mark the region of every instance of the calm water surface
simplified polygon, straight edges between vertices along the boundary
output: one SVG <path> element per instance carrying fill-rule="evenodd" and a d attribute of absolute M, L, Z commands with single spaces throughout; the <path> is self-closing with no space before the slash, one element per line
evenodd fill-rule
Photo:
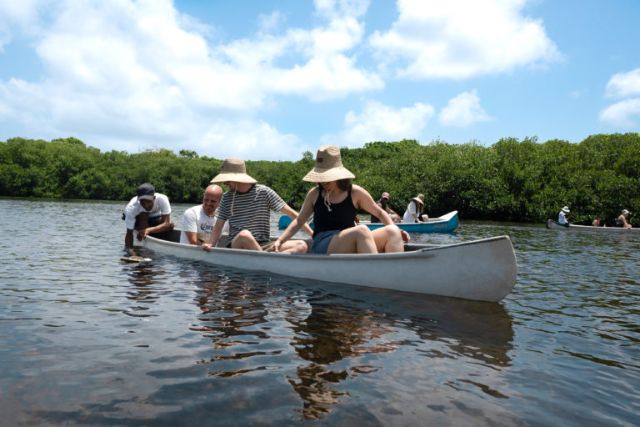
<path fill-rule="evenodd" d="M 446 243 L 504 234 L 512 236 L 520 268 L 515 291 L 500 303 L 482 303 L 296 280 L 231 270 L 159 256 L 147 265 L 121 264 L 124 225 L 119 216 L 125 203 L 82 203 L 0 200 L 0 254 L 0 425 L 292 425 L 297 424 L 352 425 L 555 425 L 632 426 L 640 423 L 640 236 L 584 234 L 549 231 L 540 226 L 465 222 L 456 235 L 414 235 L 415 242 Z M 187 207 L 174 205 L 175 220 Z"/>

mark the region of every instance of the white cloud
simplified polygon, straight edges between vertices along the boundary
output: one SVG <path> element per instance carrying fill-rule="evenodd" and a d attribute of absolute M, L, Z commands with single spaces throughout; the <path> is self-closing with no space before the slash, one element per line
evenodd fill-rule
<path fill-rule="evenodd" d="M 541 22 L 522 15 L 526 0 L 398 0 L 399 17 L 388 32 L 376 32 L 371 36 L 370 43 L 377 51 L 382 61 L 398 61 L 398 76 L 416 79 L 431 78 L 443 78 L 462 79 L 480 75 L 507 72 L 519 66 L 544 64 L 559 58 L 560 54 L 554 43 L 549 39 Z"/>
<path fill-rule="evenodd" d="M 38 5 L 43 2 L 39 0 L 28 0 L 14 1 L 6 0 L 0 2 L 0 52 L 2 52 L 5 45 L 11 42 L 15 31 L 20 31 L 28 33 L 32 32 L 38 20 Z"/>
<path fill-rule="evenodd" d="M 480 105 L 480 100 L 475 90 L 464 92 L 449 100 L 447 104 L 441 111 L 438 118 L 440 124 L 444 126 L 461 127 L 465 127 L 478 122 L 489 121 L 491 118 Z"/>
<path fill-rule="evenodd" d="M 368 101 L 360 114 L 350 111 L 345 115 L 343 131 L 335 135 L 326 135 L 322 137 L 322 142 L 326 144 L 330 143 L 335 145 L 357 147 L 367 142 L 378 141 L 395 141 L 403 139 L 418 139 L 427 123 L 434 116 L 434 108 L 430 105 L 416 102 L 412 107 L 395 108 L 373 101 Z"/>
<path fill-rule="evenodd" d="M 38 21 L 39 27 L 33 41 L 44 70 L 36 81 L 14 79 L 0 82 L 0 121 L 19 123 L 28 134 L 36 133 L 41 137 L 76 136 L 103 149 L 129 147 L 155 148 L 159 142 L 169 149 L 201 147 L 207 155 L 245 155 L 249 158 L 287 158 L 286 147 L 291 158 L 298 159 L 301 144 L 295 135 L 281 133 L 273 126 L 254 117 L 262 110 L 272 106 L 277 95 L 292 94 L 319 101 L 382 88 L 384 84 L 377 74 L 359 69 L 354 51 L 362 44 L 364 25 L 360 20 L 368 6 L 368 1 L 317 1 L 318 14 L 326 20 L 323 25 L 308 29 L 290 29 L 277 36 L 268 34 L 282 19 L 277 13 L 262 21 L 261 32 L 251 38 L 235 40 L 227 44 L 210 44 L 210 30 L 193 18 L 180 15 L 170 0 L 115 0 L 111 1 L 87 0 L 82 2 L 64 1 L 42 10 L 49 15 Z M 12 22 L 33 23 L 37 1 L 33 0 L 23 9 L 14 8 Z M 0 13 L 9 9 L 4 1 Z M 0 25 L 0 50 L 3 41 Z"/>
<path fill-rule="evenodd" d="M 618 73 L 612 76 L 606 87 L 606 96 L 619 98 L 622 97 L 636 96 L 640 95 L 640 67 L 631 71 L 624 73 Z"/>
<path fill-rule="evenodd" d="M 608 107 L 600 113 L 600 119 L 604 122 L 614 126 L 618 126 L 624 128 L 632 128 L 640 126 L 640 98 L 633 98 L 631 99 L 623 100 Z"/>

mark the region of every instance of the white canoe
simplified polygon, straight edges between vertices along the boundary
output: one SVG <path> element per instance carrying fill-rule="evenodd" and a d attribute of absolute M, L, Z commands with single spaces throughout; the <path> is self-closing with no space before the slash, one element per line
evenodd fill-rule
<path fill-rule="evenodd" d="M 609 233 L 626 233 L 630 232 L 637 233 L 640 229 L 640 228 L 633 228 L 611 227 L 600 227 L 580 225 L 571 224 L 568 226 L 561 225 L 549 218 L 545 228 L 552 229 L 571 231 L 591 231 Z"/>
<path fill-rule="evenodd" d="M 222 267 L 264 272 L 297 278 L 355 285 L 484 301 L 499 301 L 511 292 L 515 284 L 517 272 L 516 256 L 510 239 L 507 235 L 462 243 L 438 246 L 413 244 L 407 246 L 407 251 L 402 253 L 317 255 L 309 254 L 287 254 L 218 248 L 207 253 L 197 246 L 185 245 L 147 236 L 143 245 L 157 253 L 192 260 L 201 261 Z"/>

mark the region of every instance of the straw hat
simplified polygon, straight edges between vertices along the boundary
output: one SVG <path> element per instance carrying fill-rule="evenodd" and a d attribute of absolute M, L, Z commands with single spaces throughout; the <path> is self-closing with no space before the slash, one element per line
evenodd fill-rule
<path fill-rule="evenodd" d="M 566 213 L 570 213 L 570 211 L 568 207 L 566 206 L 565 205 L 562 209 L 561 208 L 562 212 Z"/>
<path fill-rule="evenodd" d="M 623 209 L 622 212 L 623 215 L 630 215 L 631 212 L 629 210 L 625 209 Z"/>
<path fill-rule="evenodd" d="M 246 173 L 245 161 L 235 158 L 228 158 L 223 161 L 219 174 L 214 177 L 210 182 L 213 183 L 235 182 L 253 184 L 257 182 L 257 181 Z"/>
<path fill-rule="evenodd" d="M 338 147 L 329 145 L 330 146 L 322 146 L 317 152 L 315 167 L 303 178 L 303 181 L 318 183 L 335 181 L 345 179 L 351 179 L 355 178 L 355 175 L 345 168 L 343 167 L 341 159 L 340 150 Z"/>
<path fill-rule="evenodd" d="M 422 204 L 420 205 L 424 205 L 424 195 L 421 193 L 415 197 L 411 200 L 417 201 L 415 202 Z"/>

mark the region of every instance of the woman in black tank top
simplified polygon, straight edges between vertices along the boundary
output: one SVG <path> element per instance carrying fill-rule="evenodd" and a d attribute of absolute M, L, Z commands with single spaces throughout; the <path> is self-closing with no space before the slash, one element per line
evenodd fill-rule
<path fill-rule="evenodd" d="M 402 252 L 404 248 L 404 241 L 408 241 L 408 235 L 397 227 L 386 212 L 377 205 L 369 193 L 362 187 L 352 184 L 351 181 L 355 176 L 342 165 L 339 148 L 334 146 L 324 146 L 318 150 L 315 168 L 304 177 L 304 181 L 313 182 L 319 184 L 308 192 L 297 219 L 293 221 L 275 242 L 274 247 L 276 251 L 281 244 L 285 242 L 313 215 L 314 219 L 314 241 L 311 251 L 317 254 L 350 253 Z M 356 225 L 356 209 L 362 209 L 379 218 L 386 226 L 372 231 L 364 225 Z"/>

